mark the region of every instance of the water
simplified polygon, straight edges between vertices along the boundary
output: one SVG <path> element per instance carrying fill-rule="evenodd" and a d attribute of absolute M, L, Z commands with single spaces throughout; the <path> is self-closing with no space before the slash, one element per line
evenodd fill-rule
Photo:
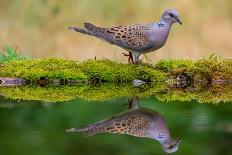
<path fill-rule="evenodd" d="M 9 155 L 20 154 L 25 155 L 29 154 L 38 155 L 54 155 L 73 154 L 78 155 L 82 154 L 89 155 L 97 154 L 104 155 L 122 155 L 131 154 L 135 155 L 152 154 L 161 155 L 166 154 L 159 143 L 154 140 L 146 138 L 140 138 L 126 135 L 110 134 L 99 134 L 89 137 L 85 137 L 81 134 L 67 133 L 64 130 L 75 127 L 82 127 L 105 119 L 118 114 L 128 109 L 128 97 L 123 95 L 115 98 L 95 101 L 89 101 L 85 99 L 78 98 L 57 103 L 49 103 L 44 101 L 39 101 L 13 100 L 2 97 L 0 99 L 0 155 Z M 196 155 L 200 154 L 209 155 L 228 155 L 232 154 L 232 106 L 231 102 L 221 103 L 217 105 L 206 103 L 199 103 L 195 100 L 189 101 L 171 101 L 167 102 L 158 100 L 155 96 L 140 98 L 140 106 L 157 112 L 164 117 L 172 137 L 181 140 L 178 151 L 173 154 L 186 155 Z"/>

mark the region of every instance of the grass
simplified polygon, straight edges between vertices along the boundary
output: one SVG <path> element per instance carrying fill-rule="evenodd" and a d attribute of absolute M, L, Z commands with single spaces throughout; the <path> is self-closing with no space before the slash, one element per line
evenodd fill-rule
<path fill-rule="evenodd" d="M 11 47 L 6 47 L 5 52 L 2 53 L 4 54 L 0 53 L 0 62 L 2 62 L 2 63 L 14 60 L 24 60 L 28 59 L 27 57 L 23 56 L 22 56 L 18 54 L 17 53 L 16 49 L 15 49 Z"/>

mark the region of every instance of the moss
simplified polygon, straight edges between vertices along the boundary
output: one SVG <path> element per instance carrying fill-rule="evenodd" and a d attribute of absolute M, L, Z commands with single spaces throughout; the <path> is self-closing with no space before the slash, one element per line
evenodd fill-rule
<path fill-rule="evenodd" d="M 115 62 L 108 60 L 88 60 L 80 64 L 80 68 L 90 80 L 98 80 L 104 82 L 130 82 L 134 80 L 134 79 L 138 79 L 149 82 L 155 82 L 164 80 L 165 74 L 162 72 L 154 69 L 148 66 L 144 65 L 124 64 Z"/>
<path fill-rule="evenodd" d="M 153 95 L 163 101 L 175 101 L 173 100 L 184 101 L 195 100 L 206 103 L 207 102 L 214 103 L 230 101 L 232 100 L 232 87 L 229 83 L 232 79 L 232 59 L 222 59 L 214 55 L 210 57 L 198 60 L 199 61 L 181 60 L 162 60 L 155 65 L 139 64 L 141 65 L 124 64 L 107 60 L 87 60 L 81 63 L 75 61 L 55 58 L 50 58 L 30 60 L 18 60 L 8 61 L 0 65 L 0 77 L 17 77 L 29 80 L 37 80 L 41 78 L 52 79 L 74 79 L 91 82 L 96 81 L 102 84 L 98 86 L 89 85 L 77 86 L 52 87 L 52 86 L 43 87 L 33 86 L 34 85 L 19 87 L 0 87 L 0 93 L 12 99 L 35 100 L 40 100 L 52 102 L 57 102 L 75 99 L 78 97 L 90 100 L 103 100 L 117 97 L 138 95 L 142 97 L 151 96 Z M 139 79 L 148 83 L 136 89 L 131 83 L 135 79 Z M 215 83 L 215 80 L 229 82 L 224 85 Z"/>
<path fill-rule="evenodd" d="M 41 101 L 50 102 L 61 102 L 75 99 L 76 98 L 82 98 L 88 100 L 105 100 L 118 97 L 130 96 L 134 96 L 139 93 L 138 89 L 128 84 L 126 85 L 119 85 L 105 84 L 104 84 L 96 86 L 90 85 L 67 86 L 54 86 L 40 87 L 32 85 L 28 85 L 19 87 L 0 87 L 0 94 L 8 98 L 15 100 Z"/>
<path fill-rule="evenodd" d="M 64 59 L 54 58 L 46 58 L 42 59 L 22 60 L 15 60 L 7 62 L 6 63 L 1 65 L 0 76 L 3 77 L 15 77 L 22 78 L 28 80 L 37 80 L 41 78 L 42 77 L 48 79 L 63 79 L 61 78 L 69 79 L 86 80 L 86 76 L 84 74 L 79 68 L 77 63 L 73 61 Z"/>
<path fill-rule="evenodd" d="M 170 60 L 160 60 L 157 64 L 156 63 L 154 67 L 159 70 L 161 70 L 168 73 L 173 72 L 173 73 L 178 72 L 183 72 L 188 71 L 192 69 L 194 65 L 194 62 L 190 60 L 174 60 L 168 59 Z"/>
<path fill-rule="evenodd" d="M 80 94 L 78 94 L 78 97 L 88 100 L 106 100 L 119 97 L 131 96 L 135 96 L 138 92 L 138 90 L 131 85 L 126 85 L 122 84 L 118 85 L 110 84 L 100 84 L 102 85 L 94 86 L 90 86 L 86 89 Z"/>
<path fill-rule="evenodd" d="M 67 86 L 54 86 L 40 87 L 32 85 L 23 86 L 19 87 L 0 87 L 0 94 L 8 98 L 16 100 L 30 100 L 35 101 L 56 102 L 60 102 L 72 100 L 78 98 L 82 98 L 88 100 L 106 100 L 114 98 L 133 96 L 148 97 L 153 96 L 162 101 L 188 101 L 195 100 L 202 103 L 208 103 L 215 104 L 232 101 L 232 85 L 226 84 L 214 84 L 207 88 L 200 86 L 192 88 L 189 87 L 185 88 L 178 88 L 174 89 L 170 88 L 166 84 L 162 83 L 153 85 L 145 85 L 141 87 L 134 87 L 130 84 L 114 84 L 104 83 L 100 85 L 89 85 Z"/>
<path fill-rule="evenodd" d="M 183 75 L 192 80 L 190 81 L 208 80 L 206 81 L 219 80 L 232 80 L 232 60 L 230 59 L 223 59 L 215 55 L 213 55 L 208 58 L 204 58 L 196 61 L 186 60 L 162 60 L 158 62 L 158 63 L 154 65 L 154 68 L 160 71 L 166 72 L 168 77 L 172 77 L 172 75 Z"/>
<path fill-rule="evenodd" d="M 22 100 L 35 101 L 54 102 L 60 102 L 72 100 L 76 98 L 77 98 L 77 94 L 80 94 L 86 87 L 85 85 L 71 86 L 66 86 L 54 87 L 50 86 L 44 87 L 40 87 L 33 85 L 26 85 L 28 86 L 14 87 L 0 87 L 0 94 L 8 98 L 15 100 Z"/>
<path fill-rule="evenodd" d="M 215 80 L 232 80 L 232 61 L 229 59 L 221 59 L 214 55 L 208 58 L 201 59 L 196 62 L 188 60 L 162 60 L 155 65 L 150 65 L 142 64 L 138 65 L 117 63 L 109 60 L 87 60 L 81 63 L 70 60 L 54 58 L 49 58 L 29 60 L 17 60 L 9 61 L 1 65 L 0 76 L 11 77 L 17 77 L 29 80 L 37 80 L 42 77 L 48 79 L 71 79 L 95 81 L 108 82 L 122 83 L 126 83 L 130 82 L 135 79 L 139 79 L 143 81 L 150 82 L 154 82 L 163 81 L 167 78 L 173 78 L 173 75 L 183 75 L 192 81 L 197 80 L 202 80 L 207 79 L 208 81 Z"/>
<path fill-rule="evenodd" d="M 154 92 L 154 96 L 158 97 L 156 98 L 162 101 L 190 101 L 195 100 L 200 103 L 206 103 L 217 104 L 227 102 L 231 102 L 232 100 L 232 85 L 230 84 L 210 84 L 212 85 L 206 87 L 202 85 L 203 86 L 198 86 L 198 88 L 194 87 L 180 88 L 173 89 L 167 88 L 163 89 L 163 91 Z"/>
<path fill-rule="evenodd" d="M 212 56 L 208 58 L 202 59 L 196 62 L 194 66 L 194 73 L 201 77 L 203 77 L 209 80 L 232 80 L 232 60 L 230 59 L 222 59 L 214 55 L 212 55 Z"/>

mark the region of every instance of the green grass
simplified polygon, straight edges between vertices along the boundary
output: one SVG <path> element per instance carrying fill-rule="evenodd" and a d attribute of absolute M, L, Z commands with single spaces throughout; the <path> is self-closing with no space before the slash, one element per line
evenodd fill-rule
<path fill-rule="evenodd" d="M 0 62 L 2 63 L 14 60 L 24 60 L 28 59 L 27 57 L 23 56 L 22 56 L 18 54 L 17 53 L 16 49 L 15 49 L 11 47 L 6 47 L 5 51 L 1 53 L 0 54 Z"/>

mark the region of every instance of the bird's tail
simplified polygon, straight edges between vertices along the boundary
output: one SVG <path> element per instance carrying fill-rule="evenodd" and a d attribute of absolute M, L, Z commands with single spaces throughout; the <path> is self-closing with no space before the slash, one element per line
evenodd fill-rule
<path fill-rule="evenodd" d="M 78 32 L 89 35 L 93 35 L 92 32 L 87 29 L 79 27 L 74 26 L 70 26 L 69 28 L 68 26 L 68 29 L 73 31 Z"/>
<path fill-rule="evenodd" d="M 93 136 L 94 135 L 98 133 L 101 133 L 100 129 L 94 125 L 91 125 L 86 127 L 80 128 L 71 128 L 66 130 L 66 132 L 72 132 L 83 133 L 85 137 Z"/>
<path fill-rule="evenodd" d="M 73 26 L 75 27 L 68 27 L 68 29 L 74 31 L 89 35 L 94 36 L 107 42 L 111 43 L 112 42 L 107 39 L 109 37 L 106 32 L 107 30 L 107 28 L 103 28 L 95 26 L 94 24 L 88 23 L 84 23 L 84 28 Z"/>

